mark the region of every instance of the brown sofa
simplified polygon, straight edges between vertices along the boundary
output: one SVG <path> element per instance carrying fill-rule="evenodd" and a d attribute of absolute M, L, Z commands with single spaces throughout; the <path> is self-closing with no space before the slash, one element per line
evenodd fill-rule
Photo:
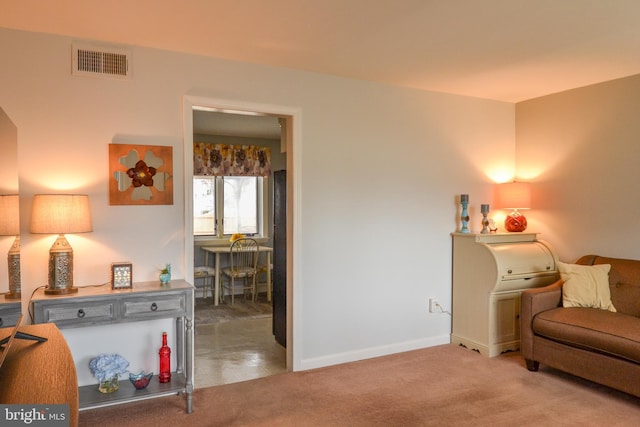
<path fill-rule="evenodd" d="M 562 308 L 562 280 L 545 287 L 532 289 L 523 292 L 521 302 L 521 352 L 530 371 L 537 371 L 540 363 L 610 387 L 640 397 L 640 261 L 587 255 L 579 259 L 576 263 L 584 265 L 610 264 L 609 281 L 612 302 L 617 311 L 613 312 L 595 308 L 572 307 Z"/>

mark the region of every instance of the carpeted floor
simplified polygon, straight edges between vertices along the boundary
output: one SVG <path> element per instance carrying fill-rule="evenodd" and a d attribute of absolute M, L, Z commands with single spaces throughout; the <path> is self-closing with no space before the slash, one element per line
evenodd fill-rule
<path fill-rule="evenodd" d="M 194 410 L 192 414 L 185 414 L 185 396 L 174 396 L 81 412 L 80 426 L 288 426 L 350 426 L 536 426 L 636 426 L 640 419 L 640 399 L 541 366 L 540 371 L 535 373 L 527 371 L 519 352 L 509 353 L 493 358 L 486 358 L 474 352 L 451 344 L 302 372 L 290 372 L 256 380 L 195 390 L 193 398 Z"/>
<path fill-rule="evenodd" d="M 265 295 L 261 295 L 256 302 L 250 302 L 252 300 L 241 297 L 236 297 L 233 305 L 228 301 L 215 306 L 211 297 L 207 298 L 196 298 L 195 303 L 194 321 L 196 327 L 200 325 L 207 325 L 234 320 L 263 318 L 272 316 L 272 303 L 266 301 Z"/>

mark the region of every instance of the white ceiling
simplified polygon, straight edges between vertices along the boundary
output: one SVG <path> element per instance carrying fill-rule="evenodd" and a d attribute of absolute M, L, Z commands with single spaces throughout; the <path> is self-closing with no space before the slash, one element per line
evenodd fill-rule
<path fill-rule="evenodd" d="M 78 38 L 149 47 L 297 69 L 414 88 L 515 102 L 590 84 L 640 73 L 640 0 L 252 0 L 19 0 L 0 0 L 0 27 L 72 36 Z"/>
<path fill-rule="evenodd" d="M 256 138 L 281 139 L 281 129 L 279 119 L 275 116 L 259 116 L 195 110 L 193 112 L 193 134 L 211 135 L 236 136 Z"/>

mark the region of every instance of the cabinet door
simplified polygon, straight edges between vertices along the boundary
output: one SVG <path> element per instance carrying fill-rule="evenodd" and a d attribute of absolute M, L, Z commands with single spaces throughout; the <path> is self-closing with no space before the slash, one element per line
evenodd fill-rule
<path fill-rule="evenodd" d="M 491 340 L 492 344 L 506 343 L 519 340 L 520 336 L 519 318 L 520 316 L 520 293 L 495 294 L 491 296 L 491 304 L 492 306 L 490 323 L 494 323 L 490 326 Z"/>

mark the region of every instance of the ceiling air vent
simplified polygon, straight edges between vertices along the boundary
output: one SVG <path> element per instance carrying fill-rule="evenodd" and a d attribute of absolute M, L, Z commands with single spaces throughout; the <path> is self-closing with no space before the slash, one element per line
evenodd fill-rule
<path fill-rule="evenodd" d="M 131 79 L 130 72 L 130 64 L 131 54 L 129 50 L 118 48 L 81 44 L 72 44 L 72 75 L 79 76 L 88 76 L 127 80 Z"/>

